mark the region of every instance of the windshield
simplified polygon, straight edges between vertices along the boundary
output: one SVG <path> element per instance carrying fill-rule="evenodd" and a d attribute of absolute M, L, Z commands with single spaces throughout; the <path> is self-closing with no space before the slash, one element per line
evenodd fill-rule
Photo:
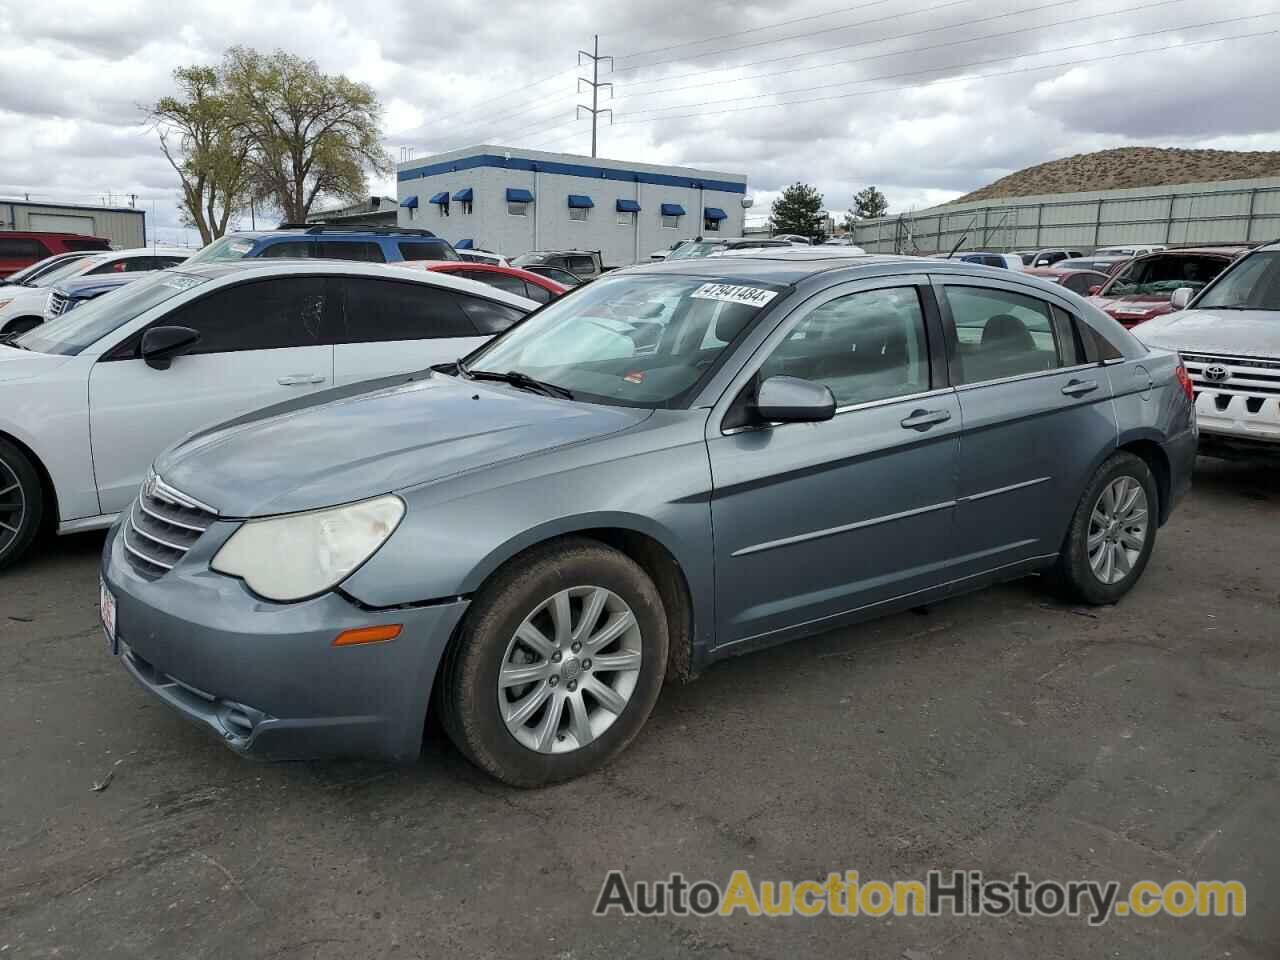
<path fill-rule="evenodd" d="M 668 255 L 668 260 L 675 260 L 706 257 L 713 252 L 727 248 L 727 243 L 723 241 L 694 241 L 683 245 Z"/>
<path fill-rule="evenodd" d="M 1099 294 L 1106 297 L 1142 296 L 1156 299 L 1169 300 L 1176 289 L 1184 287 L 1197 291 L 1207 285 L 1226 265 L 1227 261 L 1213 257 L 1169 255 L 1147 257 L 1133 261 L 1112 280 Z"/>
<path fill-rule="evenodd" d="M 498 373 L 519 372 L 570 391 L 583 400 L 629 406 L 677 407 L 715 366 L 728 345 L 740 337 L 785 289 L 776 285 L 719 283 L 691 277 L 634 275 L 599 279 L 540 310 L 468 359 L 469 370 Z"/>
<path fill-rule="evenodd" d="M 254 248 L 255 240 L 251 238 L 228 235 L 218 239 L 207 245 L 185 261 L 190 264 L 241 260 Z"/>
<path fill-rule="evenodd" d="M 1255 253 L 1243 259 L 1221 278 L 1195 305 L 1196 309 L 1232 308 L 1280 311 L 1280 251 L 1269 251 L 1264 253 Z"/>
<path fill-rule="evenodd" d="M 204 278 L 166 271 L 162 271 L 135 281 L 103 295 L 70 312 L 36 327 L 16 340 L 17 344 L 34 352 L 63 355 L 75 355 L 156 305 L 160 304 L 197 285 L 207 282 Z"/>
<path fill-rule="evenodd" d="M 28 286 L 39 287 L 46 287 L 56 283 L 68 277 L 77 276 L 107 261 L 105 257 L 82 257 L 58 265 L 32 280 L 28 281 Z"/>
<path fill-rule="evenodd" d="M 533 252 L 524 254 L 514 258 L 509 261 L 513 266 L 540 265 L 546 265 L 552 258 L 551 254 Z"/>

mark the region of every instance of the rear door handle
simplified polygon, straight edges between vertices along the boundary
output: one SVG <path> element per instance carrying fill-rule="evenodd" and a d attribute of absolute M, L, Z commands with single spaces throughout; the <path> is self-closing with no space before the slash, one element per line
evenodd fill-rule
<path fill-rule="evenodd" d="M 1098 389 L 1098 382 L 1095 380 L 1082 381 L 1076 380 L 1071 380 L 1068 384 L 1063 387 L 1061 391 L 1064 395 L 1073 396 L 1081 396 L 1092 392 Z"/>
<path fill-rule="evenodd" d="M 914 429 L 922 432 L 937 424 L 945 422 L 951 419 L 951 413 L 946 410 L 930 410 L 916 409 L 910 415 L 901 421 L 901 426 L 906 429 Z"/>
<path fill-rule="evenodd" d="M 277 379 L 278 384 L 286 386 L 316 384 L 322 383 L 326 380 L 324 376 L 315 374 L 296 374 L 290 375 L 282 376 Z"/>

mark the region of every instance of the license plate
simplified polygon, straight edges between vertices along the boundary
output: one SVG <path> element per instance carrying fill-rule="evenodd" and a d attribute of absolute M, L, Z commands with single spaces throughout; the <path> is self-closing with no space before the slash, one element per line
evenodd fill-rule
<path fill-rule="evenodd" d="M 100 617 L 112 654 L 118 653 L 118 646 L 116 634 L 116 600 L 104 582 L 100 578 L 100 598 L 99 607 Z"/>

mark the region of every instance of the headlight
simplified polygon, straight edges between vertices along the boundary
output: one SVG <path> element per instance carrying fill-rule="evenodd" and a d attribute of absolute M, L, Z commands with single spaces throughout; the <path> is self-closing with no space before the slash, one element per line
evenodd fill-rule
<path fill-rule="evenodd" d="M 381 547 L 394 531 L 405 513 L 405 505 L 398 496 L 388 495 L 339 507 L 245 522 L 221 548 L 210 563 L 214 571 L 242 578 L 254 592 L 273 601 L 296 601 L 320 594 L 338 585 Z"/>

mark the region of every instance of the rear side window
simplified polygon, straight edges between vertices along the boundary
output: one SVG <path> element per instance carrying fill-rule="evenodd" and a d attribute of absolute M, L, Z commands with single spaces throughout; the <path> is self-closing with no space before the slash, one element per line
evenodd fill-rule
<path fill-rule="evenodd" d="M 30 238 L 0 238 L 0 258 L 25 258 L 42 259 L 50 255 L 50 251 L 40 241 Z"/>
<path fill-rule="evenodd" d="M 524 317 L 525 313 L 513 307 L 483 299 L 460 295 L 458 300 L 462 308 L 481 333 L 486 335 L 501 333 Z"/>
<path fill-rule="evenodd" d="M 957 336 L 957 355 L 961 383 L 977 383 L 1050 370 L 1066 365 L 1050 305 L 1035 298 L 999 289 L 954 285 L 948 285 L 945 289 Z M 1075 348 L 1072 344 L 1068 352 L 1074 364 Z"/>
<path fill-rule="evenodd" d="M 525 296 L 540 303 L 548 303 L 552 298 L 551 293 L 545 288 L 531 282 L 524 282 L 525 290 Z"/>
<path fill-rule="evenodd" d="M 325 342 L 322 326 L 325 301 L 325 280 L 318 277 L 279 277 L 269 280 L 255 281 L 217 291 L 174 312 L 162 321 L 165 325 L 188 326 L 199 332 L 201 337 L 190 353 L 203 354 L 289 348 L 318 345 Z"/>
<path fill-rule="evenodd" d="M 321 258 L 360 262 L 385 263 L 385 257 L 379 243 L 367 241 L 362 242 L 348 241 L 317 241 L 313 255 Z"/>
<path fill-rule="evenodd" d="M 69 251 L 93 251 L 110 249 L 109 241 L 102 238 L 68 238 L 63 241 L 63 246 Z"/>
<path fill-rule="evenodd" d="M 525 282 L 518 277 L 484 271 L 463 271 L 460 275 L 471 279 L 480 281 L 498 289 L 521 296 L 526 296 Z"/>
<path fill-rule="evenodd" d="M 476 336 L 476 328 L 463 312 L 454 293 L 431 285 L 390 280 L 347 277 L 339 281 L 343 294 L 337 313 L 335 336 L 338 343 L 386 342 Z"/>
<path fill-rule="evenodd" d="M 460 259 L 456 256 L 449 256 L 450 248 L 441 243 L 412 242 L 402 241 L 398 243 L 399 251 L 403 259 L 411 261 L 434 260 L 453 260 Z"/>
<path fill-rule="evenodd" d="M 592 257 L 584 256 L 570 256 L 566 258 L 567 260 L 567 268 L 572 272 L 580 274 L 592 274 L 595 270 L 595 262 Z"/>

